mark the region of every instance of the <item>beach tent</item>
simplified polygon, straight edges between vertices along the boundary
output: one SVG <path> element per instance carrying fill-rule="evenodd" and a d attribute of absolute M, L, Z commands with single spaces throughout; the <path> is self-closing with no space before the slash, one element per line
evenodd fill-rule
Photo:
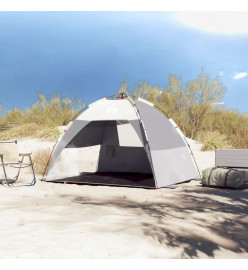
<path fill-rule="evenodd" d="M 128 186 L 137 186 L 159 188 L 186 181 L 193 179 L 199 178 L 199 172 L 192 153 L 189 146 L 186 141 L 184 136 L 172 119 L 168 119 L 165 115 L 155 108 L 154 104 L 140 98 L 135 99 L 120 93 L 117 97 L 105 98 L 99 100 L 89 105 L 71 124 L 58 141 L 51 156 L 47 176 L 44 181 L 48 181 L 102 184 Z"/>

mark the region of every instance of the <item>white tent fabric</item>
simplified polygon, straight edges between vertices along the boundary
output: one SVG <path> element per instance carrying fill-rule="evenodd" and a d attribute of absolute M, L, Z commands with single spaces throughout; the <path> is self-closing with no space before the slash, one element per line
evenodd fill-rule
<path fill-rule="evenodd" d="M 140 99 L 134 101 L 130 98 L 111 100 L 104 98 L 90 105 L 72 124 L 55 147 L 49 167 L 46 181 L 68 181 L 68 177 L 80 176 L 80 182 L 84 183 L 88 183 L 87 177 L 83 174 L 88 172 L 111 173 L 129 173 L 152 174 L 152 179 L 148 187 L 159 188 L 197 178 L 199 177 L 199 173 L 191 152 L 182 133 L 175 125 L 176 125 L 172 119 L 168 119 L 160 112 L 154 108 L 153 104 L 144 100 Z M 146 186 L 147 180 L 142 181 L 142 178 L 140 182 L 130 181 L 114 183 L 120 185 Z M 111 184 L 98 177 L 97 184 Z M 89 159 L 93 165 L 86 167 L 86 165 Z"/>
<path fill-rule="evenodd" d="M 138 116 L 130 103 L 127 99 L 121 100 L 109 100 L 103 99 L 98 102 L 94 103 L 93 104 L 89 106 L 89 109 L 79 116 L 77 120 L 95 121 L 118 120 L 137 120 Z"/>

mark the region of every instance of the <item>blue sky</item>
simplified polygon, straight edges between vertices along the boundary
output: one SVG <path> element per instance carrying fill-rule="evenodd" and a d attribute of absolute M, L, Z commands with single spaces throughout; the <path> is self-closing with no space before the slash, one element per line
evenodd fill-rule
<path fill-rule="evenodd" d="M 76 12 L 0 12 L 0 102 L 6 110 L 16 106 L 23 109 L 35 101 L 39 92 L 50 94 L 55 93 L 59 88 L 62 95 L 78 96 L 88 104 L 102 97 L 112 95 L 119 87 L 127 75 L 130 89 L 141 80 L 147 80 L 152 84 L 158 84 L 161 88 L 168 83 L 168 74 L 181 75 L 184 82 L 194 79 L 202 68 L 213 77 L 220 73 L 223 82 L 227 89 L 224 99 L 225 107 L 235 109 L 241 112 L 248 112 L 248 91 L 247 87 L 248 57 L 248 30 L 246 24 L 242 23 L 242 16 L 237 16 L 232 20 L 232 14 L 227 14 L 223 17 L 216 13 L 208 14 L 196 14 L 165 12 Z M 236 25 L 240 17 L 241 22 Z"/>

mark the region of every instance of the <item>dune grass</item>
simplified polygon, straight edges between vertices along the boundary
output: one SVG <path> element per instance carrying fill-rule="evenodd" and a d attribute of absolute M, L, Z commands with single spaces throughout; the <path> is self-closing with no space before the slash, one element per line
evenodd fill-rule
<path fill-rule="evenodd" d="M 199 131 L 196 139 L 203 144 L 202 148 L 200 149 L 203 151 L 213 151 L 217 149 L 228 149 L 232 148 L 232 146 L 230 142 L 228 141 L 226 136 L 218 131 L 201 131 L 200 133 Z"/>
<path fill-rule="evenodd" d="M 58 127 L 60 126 L 67 125 L 70 121 L 78 112 L 82 110 L 84 106 L 82 104 L 80 99 L 72 98 L 68 97 L 62 98 L 60 94 L 55 94 L 47 98 L 44 94 L 38 94 L 38 100 L 31 107 L 24 110 L 23 111 L 16 108 L 7 111 L 6 115 L 2 115 L 0 118 L 0 140 L 5 141 L 11 139 L 18 138 L 16 139 L 27 137 L 34 138 L 38 138 L 42 140 L 56 141 L 60 134 Z"/>
<path fill-rule="evenodd" d="M 34 123 L 24 123 L 17 126 L 14 126 L 4 130 L 0 132 L 0 140 L 2 141 L 6 141 L 15 138 L 19 138 L 17 139 L 24 138 L 37 138 L 41 140 L 52 141 L 56 141 L 60 135 L 60 131 L 57 127 L 41 125 Z"/>
<path fill-rule="evenodd" d="M 33 162 L 35 163 L 34 170 L 35 168 L 35 173 L 37 174 L 44 175 L 42 174 L 47 173 L 48 166 L 47 166 L 49 159 L 49 158 L 51 154 L 51 149 L 47 148 L 45 149 L 40 149 L 34 152 L 33 155 Z"/>

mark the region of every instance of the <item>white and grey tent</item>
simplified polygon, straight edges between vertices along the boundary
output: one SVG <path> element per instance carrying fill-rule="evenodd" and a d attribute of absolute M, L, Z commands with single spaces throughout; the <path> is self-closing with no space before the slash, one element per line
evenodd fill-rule
<path fill-rule="evenodd" d="M 91 104 L 73 121 L 68 129 L 58 141 L 52 153 L 47 175 L 45 181 L 77 183 L 100 184 L 159 188 L 186 181 L 193 179 L 199 178 L 199 172 L 190 148 L 186 141 L 184 136 L 172 119 L 168 119 L 165 115 L 155 108 L 154 104 L 139 98 L 135 100 L 129 97 L 124 94 L 120 94 L 117 98 L 103 98 Z"/>

